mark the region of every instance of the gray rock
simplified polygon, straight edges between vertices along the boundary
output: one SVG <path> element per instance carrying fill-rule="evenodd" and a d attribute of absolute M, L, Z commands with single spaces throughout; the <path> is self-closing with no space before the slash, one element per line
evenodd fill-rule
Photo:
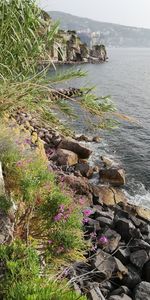
<path fill-rule="evenodd" d="M 150 300 L 150 283 L 148 282 L 144 282 L 144 281 L 142 282 L 138 285 L 136 287 L 134 291 L 134 299 L 137 300 Z"/>
<path fill-rule="evenodd" d="M 108 300 L 131 300 L 133 299 L 128 296 L 129 295 L 124 294 L 120 294 L 122 295 L 115 295 L 108 298 Z"/>
<path fill-rule="evenodd" d="M 118 250 L 115 254 L 115 255 L 123 264 L 127 264 L 129 261 L 130 256 L 130 252 L 129 248 L 121 249 L 122 248 L 118 249 Z"/>
<path fill-rule="evenodd" d="M 142 270 L 143 267 L 146 262 L 147 262 L 148 258 L 147 252 L 144 250 L 141 250 L 131 253 L 130 258 L 130 260 L 133 264 L 134 265 L 140 269 Z"/>
<path fill-rule="evenodd" d="M 126 241 L 130 240 L 131 236 L 131 235 L 130 231 L 134 229 L 135 229 L 135 227 L 131 221 L 125 218 L 121 218 L 116 222 L 115 227 L 116 231 L 121 235 L 122 239 Z"/>
<path fill-rule="evenodd" d="M 108 243 L 105 247 L 105 251 L 106 251 L 111 253 L 115 251 L 118 246 L 121 239 L 120 233 L 119 235 L 116 231 L 109 229 L 105 231 L 104 234 L 107 238 L 108 239 Z"/>
<path fill-rule="evenodd" d="M 105 298 L 101 292 L 99 288 L 100 287 L 95 287 L 91 289 L 88 295 L 88 298 L 91 300 L 105 300 Z"/>
<path fill-rule="evenodd" d="M 127 286 L 121 286 L 117 289 L 112 291 L 110 295 L 110 296 L 117 295 L 125 294 L 130 296 L 131 292 Z"/>
<path fill-rule="evenodd" d="M 99 221 L 101 227 L 103 227 L 107 226 L 112 227 L 113 223 L 113 222 L 110 218 L 104 217 L 100 216 L 102 217 L 99 217 L 95 220 Z"/>
<path fill-rule="evenodd" d="M 130 289 L 136 288 L 134 287 L 141 282 L 141 278 L 139 274 L 138 273 L 137 269 L 131 265 L 127 265 L 128 270 L 128 274 L 126 275 L 125 276 L 122 281 L 122 284 L 126 286 Z"/>
<path fill-rule="evenodd" d="M 143 277 L 145 281 L 150 282 L 150 260 L 144 265 L 143 272 Z"/>
<path fill-rule="evenodd" d="M 115 259 L 113 257 L 101 250 L 98 250 L 96 254 L 95 260 L 94 262 L 94 266 L 99 272 L 99 276 L 101 276 L 102 280 L 111 278 L 112 274 L 114 271 L 116 266 Z"/>
<path fill-rule="evenodd" d="M 106 183 L 104 182 L 109 183 L 115 186 L 121 186 L 125 184 L 125 173 L 123 169 L 113 168 L 106 168 L 101 170 L 100 171 L 99 173 L 100 177 L 100 181 Z"/>

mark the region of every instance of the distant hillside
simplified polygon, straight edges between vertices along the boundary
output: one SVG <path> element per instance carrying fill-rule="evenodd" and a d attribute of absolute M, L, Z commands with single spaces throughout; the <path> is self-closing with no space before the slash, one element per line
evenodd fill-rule
<path fill-rule="evenodd" d="M 50 11 L 52 12 L 48 12 L 54 20 L 60 20 L 60 27 L 65 30 L 76 30 L 84 42 L 92 45 L 97 43 L 105 44 L 108 48 L 108 46 L 119 47 L 150 47 L 150 29 L 146 29 L 126 26 L 114 24 L 102 22 L 91 20 L 92 19 L 78 17 L 70 14 L 54 11 Z"/>

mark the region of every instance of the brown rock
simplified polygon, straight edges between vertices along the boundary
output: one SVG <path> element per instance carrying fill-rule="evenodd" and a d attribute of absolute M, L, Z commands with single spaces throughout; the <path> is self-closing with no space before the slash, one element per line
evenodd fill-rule
<path fill-rule="evenodd" d="M 81 175 L 88 178 L 91 178 L 93 174 L 93 168 L 88 165 L 90 164 L 86 163 L 79 163 L 75 166 L 75 170 L 78 171 L 80 171 Z"/>
<path fill-rule="evenodd" d="M 90 191 L 89 188 L 89 184 L 88 179 L 80 177 L 77 177 L 71 174 L 72 175 L 66 175 L 64 178 L 64 182 L 74 190 L 77 194 L 84 195 L 89 195 Z"/>
<path fill-rule="evenodd" d="M 76 142 L 75 140 L 71 139 L 62 139 L 62 140 L 58 146 L 60 148 L 64 149 L 69 150 L 77 154 L 79 157 L 80 158 L 86 159 L 89 158 L 92 152 L 92 151 Z"/>
<path fill-rule="evenodd" d="M 107 186 L 97 186 L 91 185 L 91 192 L 92 192 L 94 196 L 99 197 L 99 201 L 101 204 L 101 202 L 109 206 L 109 205 L 112 206 L 120 202 L 127 202 L 127 200 L 124 193 L 118 189 L 106 187 Z"/>
<path fill-rule="evenodd" d="M 104 183 L 109 183 L 115 186 L 120 186 L 125 184 L 125 173 L 123 169 L 111 168 L 106 168 L 101 170 L 100 171 L 99 173 L 100 177 L 100 181 Z"/>
<path fill-rule="evenodd" d="M 138 216 L 148 221 L 150 221 L 150 210 L 145 208 L 140 207 L 136 207 L 136 212 Z"/>
<path fill-rule="evenodd" d="M 119 235 L 116 231 L 109 229 L 106 231 L 105 231 L 104 235 L 106 236 L 108 240 L 108 244 L 105 247 L 105 251 L 109 252 L 110 253 L 114 252 L 118 246 L 121 239 L 120 233 Z"/>
<path fill-rule="evenodd" d="M 78 163 L 78 158 L 77 154 L 76 154 L 73 152 L 68 150 L 62 149 L 58 149 L 56 152 L 54 159 L 56 162 L 57 160 L 58 165 L 64 166 L 62 165 L 72 166 Z"/>
<path fill-rule="evenodd" d="M 98 269 L 100 273 L 100 275 L 102 279 L 106 279 L 107 277 L 107 280 L 112 277 L 112 273 L 113 273 L 116 267 L 116 265 L 114 257 L 111 256 L 105 252 L 101 250 L 98 250 L 96 254 L 94 265 L 94 267 Z"/>

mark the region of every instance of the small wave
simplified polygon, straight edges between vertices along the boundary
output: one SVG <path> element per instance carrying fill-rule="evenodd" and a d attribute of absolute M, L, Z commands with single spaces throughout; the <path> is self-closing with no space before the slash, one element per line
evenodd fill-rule
<path fill-rule="evenodd" d="M 144 185 L 144 184 L 140 182 L 136 182 L 133 180 L 132 180 L 129 187 L 129 190 L 124 190 L 124 192 L 129 202 L 136 206 L 139 206 L 150 209 L 150 190 L 147 190 Z"/>

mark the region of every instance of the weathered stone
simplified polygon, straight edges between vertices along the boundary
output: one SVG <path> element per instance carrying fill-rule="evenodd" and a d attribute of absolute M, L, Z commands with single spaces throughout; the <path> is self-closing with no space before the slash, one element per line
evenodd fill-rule
<path fill-rule="evenodd" d="M 76 193 L 76 194 L 85 195 L 83 194 L 88 195 L 89 195 L 90 191 L 89 188 L 89 184 L 88 179 L 80 177 L 77 177 L 72 174 L 70 175 L 68 175 L 64 176 L 64 182 L 72 188 Z"/>
<path fill-rule="evenodd" d="M 98 250 L 96 254 L 95 260 L 94 263 L 94 267 L 98 269 L 99 273 L 99 277 L 100 275 L 102 280 L 103 280 L 107 278 L 107 281 L 110 277 L 111 279 L 112 274 L 114 271 L 116 266 L 115 259 L 113 257 L 101 250 Z"/>
<path fill-rule="evenodd" d="M 118 163 L 114 161 L 114 160 L 107 156 L 101 156 L 101 160 L 102 160 L 106 168 L 107 167 L 117 167 L 118 165 Z"/>
<path fill-rule="evenodd" d="M 92 288 L 88 294 L 88 299 L 93 300 L 105 300 L 105 299 L 100 290 L 98 287 L 93 287 L 95 288 Z"/>
<path fill-rule="evenodd" d="M 121 286 L 115 290 L 112 291 L 110 295 L 111 296 L 116 295 L 120 295 L 124 294 L 129 295 L 131 294 L 131 292 L 128 287 L 124 286 Z"/>
<path fill-rule="evenodd" d="M 144 280 L 148 282 L 150 282 L 150 259 L 144 266 L 143 271 L 142 275 L 143 273 L 143 276 Z"/>
<path fill-rule="evenodd" d="M 107 210 L 106 207 L 104 211 L 104 208 L 99 205 L 95 205 L 93 209 L 94 209 L 95 217 L 96 218 L 101 217 L 105 217 L 111 219 L 109 220 L 113 220 L 114 218 L 114 211 L 110 209 L 107 207 Z"/>
<path fill-rule="evenodd" d="M 150 209 L 148 209 L 141 207 L 136 207 L 135 210 L 136 208 L 136 212 L 138 216 L 148 221 L 150 221 Z"/>
<path fill-rule="evenodd" d="M 99 186 L 91 185 L 91 191 L 95 197 L 99 197 L 97 199 L 97 203 L 99 202 L 100 204 L 103 203 L 109 206 L 113 206 L 117 203 L 121 202 L 125 202 L 127 201 L 124 193 L 121 191 L 117 189 L 111 188 L 104 186 Z"/>
<path fill-rule="evenodd" d="M 78 141 L 82 141 L 89 142 L 92 140 L 90 138 L 82 134 L 83 135 L 79 135 L 75 136 L 75 139 Z"/>
<path fill-rule="evenodd" d="M 101 172 L 99 172 L 100 178 L 100 182 L 107 183 L 109 183 L 115 186 L 121 186 L 125 184 L 125 173 L 123 169 L 111 168 L 106 168 L 99 171 Z"/>
<path fill-rule="evenodd" d="M 114 257 L 116 264 L 116 268 L 117 276 L 120 280 L 121 279 L 127 274 L 128 274 L 128 269 L 124 266 L 120 260 L 115 257 Z"/>
<path fill-rule="evenodd" d="M 131 265 L 127 265 L 126 267 L 128 268 L 128 274 L 126 275 L 125 276 L 122 281 L 123 285 L 127 286 L 130 289 L 136 288 L 134 287 L 141 282 L 141 278 L 139 274 L 138 273 L 137 269 Z"/>
<path fill-rule="evenodd" d="M 64 166 L 62 165 L 72 166 L 78 163 L 78 158 L 77 154 L 76 154 L 73 152 L 68 150 L 62 149 L 58 149 L 55 154 L 54 158 L 53 158 L 57 163 L 59 165 Z"/>
<path fill-rule="evenodd" d="M 62 139 L 62 140 L 58 146 L 60 148 L 64 149 L 69 150 L 77 154 L 79 157 L 80 158 L 86 159 L 89 158 L 92 152 L 92 151 L 76 142 L 75 140 L 71 139 Z"/>
<path fill-rule="evenodd" d="M 132 298 L 125 294 L 121 294 L 119 297 L 119 295 L 115 295 L 108 298 L 108 300 L 132 300 Z"/>
<path fill-rule="evenodd" d="M 149 244 L 143 240 L 139 239 L 133 239 L 130 243 L 130 251 L 133 252 L 143 249 L 147 250 L 145 251 L 150 250 L 150 244 Z"/>
<path fill-rule="evenodd" d="M 107 226 L 112 227 L 113 223 L 113 222 L 110 218 L 104 217 L 100 216 L 102 217 L 99 217 L 96 219 L 100 224 L 101 227 L 106 227 Z"/>
<path fill-rule="evenodd" d="M 89 178 L 91 178 L 93 174 L 93 168 L 91 166 L 90 167 L 88 163 L 79 163 L 75 166 L 75 170 L 80 172 L 82 176 Z"/>
<path fill-rule="evenodd" d="M 150 283 L 148 282 L 144 282 L 144 281 L 137 285 L 134 292 L 134 299 L 137 300 L 150 300 Z"/>
<path fill-rule="evenodd" d="M 116 251 L 115 255 L 122 263 L 126 265 L 129 261 L 130 256 L 130 252 L 129 248 L 124 248 L 126 249 L 119 248 L 117 252 Z"/>
<path fill-rule="evenodd" d="M 131 236 L 130 230 L 135 228 L 135 227 L 131 221 L 125 218 L 121 218 L 116 222 L 115 227 L 116 231 L 121 235 L 122 239 L 124 239 L 126 241 L 130 240 Z"/>
<path fill-rule="evenodd" d="M 140 269 L 142 270 L 143 267 L 146 262 L 147 262 L 148 258 L 147 252 L 144 250 L 141 250 L 131 253 L 130 258 L 130 260 L 133 264 L 134 265 Z"/>
<path fill-rule="evenodd" d="M 94 136 L 92 140 L 93 142 L 98 143 L 102 140 L 101 139 L 99 136 Z"/>
<path fill-rule="evenodd" d="M 108 239 L 108 243 L 105 247 L 105 251 L 110 252 L 108 253 L 113 253 L 116 249 L 118 246 L 121 239 L 120 233 L 119 235 L 116 231 L 109 229 L 108 230 L 104 232 L 104 234 L 107 238 Z"/>

